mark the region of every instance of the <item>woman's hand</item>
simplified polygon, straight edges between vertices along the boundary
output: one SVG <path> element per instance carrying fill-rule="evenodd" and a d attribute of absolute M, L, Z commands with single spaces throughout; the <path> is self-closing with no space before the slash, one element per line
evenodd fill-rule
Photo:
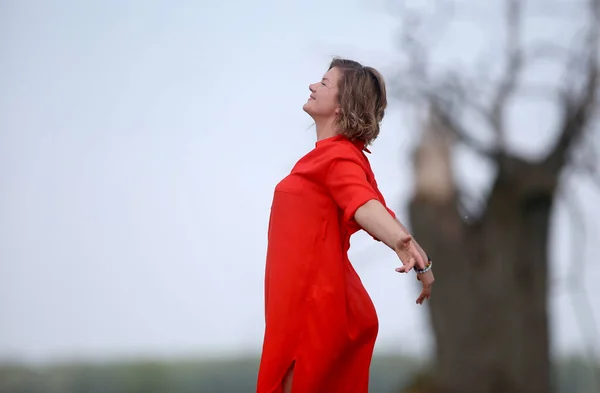
<path fill-rule="evenodd" d="M 419 269 L 424 269 L 427 263 L 426 259 L 420 251 L 415 242 L 410 235 L 407 234 L 397 241 L 394 248 L 395 251 L 401 261 L 403 266 L 396 269 L 397 272 L 403 273 L 407 273 L 415 266 Z"/>
<path fill-rule="evenodd" d="M 432 285 L 435 280 L 431 269 L 426 272 L 421 274 L 417 274 L 417 280 L 421 281 L 422 285 L 422 290 L 419 296 L 416 301 L 417 304 L 422 304 L 424 300 L 429 299 L 431 295 L 431 289 Z"/>
<path fill-rule="evenodd" d="M 420 270 L 424 269 L 428 261 L 427 256 L 422 248 L 413 239 L 406 228 L 388 212 L 388 211 L 378 200 L 370 200 L 358 209 L 354 216 L 356 222 L 372 236 L 382 241 L 389 247 L 395 251 L 403 265 L 395 270 L 402 273 L 407 273 L 415 267 Z M 429 298 L 433 281 L 433 274 L 430 269 L 427 273 L 418 274 L 418 279 L 423 283 L 423 289 L 417 301 L 420 305 L 424 300 Z"/>
<path fill-rule="evenodd" d="M 409 271 L 415 266 L 419 269 L 424 269 L 427 262 L 427 258 L 423 250 L 415 242 L 410 235 L 407 235 L 398 241 L 395 247 L 395 251 L 402 262 L 403 266 L 396 269 L 397 272 L 404 273 Z M 435 280 L 432 270 L 430 269 L 426 272 L 421 274 L 417 273 L 417 278 L 422 284 L 422 290 L 416 301 L 417 304 L 422 304 L 425 300 L 430 298 L 432 285 Z"/>

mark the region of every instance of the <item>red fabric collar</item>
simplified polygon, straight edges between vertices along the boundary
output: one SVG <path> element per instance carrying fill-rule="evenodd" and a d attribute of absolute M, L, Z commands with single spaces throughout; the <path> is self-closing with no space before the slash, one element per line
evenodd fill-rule
<path fill-rule="evenodd" d="M 321 140 L 316 142 L 315 146 L 317 147 L 319 146 L 337 141 L 344 140 L 350 141 L 347 137 L 338 134 L 338 135 Z M 351 141 L 358 149 L 366 152 L 370 154 L 371 154 L 371 152 L 365 145 L 364 141 L 356 140 L 355 141 Z"/>

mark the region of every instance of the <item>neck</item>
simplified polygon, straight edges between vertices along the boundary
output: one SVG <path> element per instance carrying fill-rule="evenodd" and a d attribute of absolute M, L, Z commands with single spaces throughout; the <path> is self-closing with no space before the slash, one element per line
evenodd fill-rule
<path fill-rule="evenodd" d="M 334 136 L 338 134 L 337 129 L 335 125 L 335 117 L 330 119 L 315 119 L 316 130 L 317 138 L 317 142 Z"/>

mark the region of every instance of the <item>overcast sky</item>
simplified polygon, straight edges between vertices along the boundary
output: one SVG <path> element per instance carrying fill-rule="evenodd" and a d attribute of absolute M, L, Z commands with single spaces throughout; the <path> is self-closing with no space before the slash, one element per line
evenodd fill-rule
<path fill-rule="evenodd" d="M 309 117 L 300 109 L 308 96 L 308 84 L 320 79 L 333 55 L 349 57 L 380 69 L 390 79 L 399 57 L 395 47 L 396 21 L 379 2 L 338 0 L 186 2 L 148 1 L 15 1 L 0 4 L 0 262 L 0 359 L 41 360 L 145 355 L 162 356 L 258 353 L 263 338 L 263 280 L 267 225 L 273 186 L 290 171 L 294 162 L 314 146 L 315 136 Z M 414 304 L 418 291 L 414 278 L 393 273 L 399 262 L 389 250 L 362 233 L 353 237 L 351 257 L 374 301 L 381 321 L 377 350 L 427 355 L 431 342 L 425 309 Z M 401 218 L 405 218 L 404 204 L 412 191 L 409 150 L 418 137 L 416 122 L 392 102 L 370 157 L 382 192 Z M 438 64 L 469 64 L 476 54 L 490 53 L 491 41 L 500 38 L 494 8 L 481 13 L 481 5 L 449 26 L 436 47 Z M 524 155 L 542 153 L 552 139 L 552 114 L 547 105 L 522 103 L 513 109 L 509 142 Z M 561 352 L 581 350 L 585 344 L 567 293 L 556 286 L 551 297 L 553 347 Z M 569 272 L 569 223 L 559 203 L 552 248 L 553 282 L 562 283 Z M 480 188 L 489 177 L 489 169 L 463 154 L 458 164 L 460 180 Z M 584 183 L 569 181 L 591 225 L 600 218 L 597 193 Z M 586 248 L 586 285 L 591 297 L 599 298 L 600 263 L 592 257 L 600 251 L 597 241 Z M 570 32 L 537 19 L 533 32 Z M 600 320 L 597 301 L 591 314 Z M 481 25 L 491 29 L 488 36 L 481 33 Z M 538 69 L 536 75 L 550 75 Z"/>

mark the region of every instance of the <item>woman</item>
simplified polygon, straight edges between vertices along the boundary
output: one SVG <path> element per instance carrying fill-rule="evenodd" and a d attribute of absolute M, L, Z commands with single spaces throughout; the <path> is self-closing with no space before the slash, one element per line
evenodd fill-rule
<path fill-rule="evenodd" d="M 258 393 L 284 392 L 305 393 L 362 393 L 368 391 L 369 368 L 378 328 L 377 312 L 347 256 L 352 234 L 362 228 L 394 250 L 404 265 L 395 271 L 407 273 L 414 267 L 424 288 L 416 302 L 420 304 L 429 297 L 433 276 L 430 262 L 423 251 L 386 206 L 366 156 L 367 146 L 377 137 L 387 104 L 385 84 L 381 75 L 374 69 L 350 60 L 334 59 L 320 82 L 309 86 L 310 96 L 302 109 L 315 120 L 317 135 L 316 147 L 299 160 L 290 173 L 275 188 L 269 225 L 265 281 L 265 309 L 266 325 L 257 388 Z"/>

